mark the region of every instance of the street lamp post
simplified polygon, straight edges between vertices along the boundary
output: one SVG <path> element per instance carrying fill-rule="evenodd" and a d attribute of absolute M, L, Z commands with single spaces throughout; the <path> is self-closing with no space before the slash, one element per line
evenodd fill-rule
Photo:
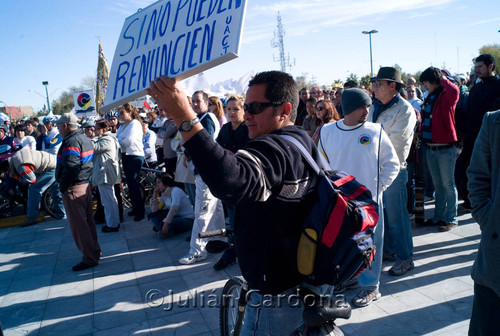
<path fill-rule="evenodd" d="M 47 102 L 48 111 L 50 114 L 51 109 L 50 106 L 48 90 L 47 88 L 49 83 L 47 82 L 49 81 L 44 81 L 41 83 L 45 86 Z"/>
<path fill-rule="evenodd" d="M 369 31 L 364 31 L 361 33 L 369 35 L 370 51 L 370 68 L 371 66 L 370 78 L 373 77 L 373 69 L 372 52 L 372 40 L 371 38 L 372 34 L 378 33 L 378 31 L 376 30 L 373 30 Z"/>

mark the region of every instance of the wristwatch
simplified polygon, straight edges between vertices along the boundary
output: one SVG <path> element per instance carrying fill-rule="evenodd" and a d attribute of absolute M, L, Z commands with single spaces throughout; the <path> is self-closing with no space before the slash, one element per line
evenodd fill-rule
<path fill-rule="evenodd" d="M 194 119 L 187 121 L 182 121 L 181 126 L 180 124 L 179 131 L 182 132 L 189 132 L 193 127 L 196 124 L 200 121 L 198 117 L 195 117 Z"/>

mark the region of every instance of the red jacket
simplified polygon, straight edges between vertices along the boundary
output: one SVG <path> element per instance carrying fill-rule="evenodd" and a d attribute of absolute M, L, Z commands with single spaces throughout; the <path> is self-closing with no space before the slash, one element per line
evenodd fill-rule
<path fill-rule="evenodd" d="M 431 124 L 432 130 L 432 143 L 450 143 L 458 141 L 455 128 L 455 108 L 459 98 L 459 89 L 445 77 L 443 77 L 440 82 L 444 89 L 433 107 Z"/>

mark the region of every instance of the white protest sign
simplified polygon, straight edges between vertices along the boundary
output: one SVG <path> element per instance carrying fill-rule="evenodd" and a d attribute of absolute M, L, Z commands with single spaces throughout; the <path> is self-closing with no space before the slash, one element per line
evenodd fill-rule
<path fill-rule="evenodd" d="M 86 90 L 82 91 L 73 92 L 74 104 L 74 110 L 75 108 L 74 114 L 79 117 L 93 116 L 97 116 L 95 105 L 94 90 Z"/>
<path fill-rule="evenodd" d="M 152 80 L 163 75 L 184 79 L 225 62 L 238 57 L 239 47 L 246 4 L 246 0 L 160 0 L 126 19 L 119 38 L 112 63 L 104 106 L 99 109 L 104 112 L 144 95 Z"/>

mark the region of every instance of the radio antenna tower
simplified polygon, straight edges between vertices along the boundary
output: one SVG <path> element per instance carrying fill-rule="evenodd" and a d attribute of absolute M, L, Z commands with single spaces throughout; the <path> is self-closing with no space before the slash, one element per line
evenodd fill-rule
<path fill-rule="evenodd" d="M 273 55 L 274 62 L 280 62 L 281 72 L 287 72 L 287 67 L 291 73 L 291 68 L 295 65 L 295 59 L 292 65 L 290 59 L 290 55 L 285 55 L 284 41 L 285 31 L 282 22 L 281 17 L 278 11 L 277 20 L 277 31 L 274 32 L 274 37 L 271 42 L 272 48 L 278 48 L 280 56 L 278 61 Z"/>

